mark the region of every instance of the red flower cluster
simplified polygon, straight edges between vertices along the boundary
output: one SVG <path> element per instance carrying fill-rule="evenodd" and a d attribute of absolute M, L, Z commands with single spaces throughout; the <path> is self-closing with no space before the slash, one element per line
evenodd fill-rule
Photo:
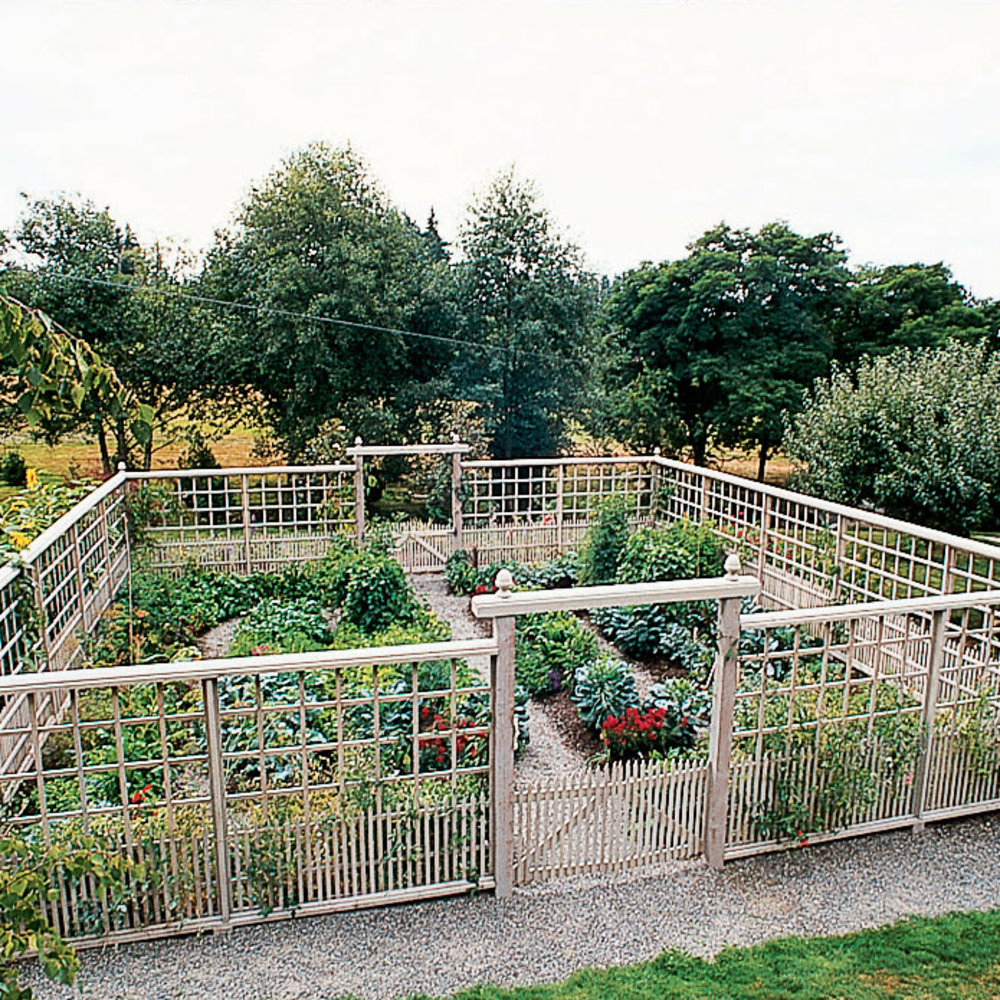
<path fill-rule="evenodd" d="M 671 731 L 667 710 L 656 706 L 643 713 L 634 707 L 627 709 L 621 717 L 608 716 L 602 727 L 601 739 L 606 742 L 613 757 L 618 758 L 633 756 L 655 749 L 663 748 L 665 738 Z"/>
<path fill-rule="evenodd" d="M 420 739 L 418 743 L 422 766 L 426 769 L 433 770 L 448 764 L 450 736 L 452 728 L 458 731 L 455 740 L 455 747 L 459 766 L 467 765 L 476 761 L 481 752 L 485 750 L 486 740 L 483 734 L 465 734 L 459 730 L 475 726 L 475 721 L 464 717 L 457 717 L 453 728 L 446 717 L 433 711 L 427 706 L 422 706 L 420 710 L 420 726 L 422 731 L 447 732 L 449 736 L 431 736 Z"/>

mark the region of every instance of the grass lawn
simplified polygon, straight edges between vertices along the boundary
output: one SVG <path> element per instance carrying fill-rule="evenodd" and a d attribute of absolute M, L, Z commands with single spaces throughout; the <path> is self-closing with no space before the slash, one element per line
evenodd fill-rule
<path fill-rule="evenodd" d="M 23 456 L 28 467 L 36 469 L 42 480 L 60 480 L 69 474 L 84 477 L 101 478 L 101 465 L 97 440 L 80 435 L 72 435 L 52 447 L 33 439 L 27 434 L 17 434 L 6 440 L 0 451 L 17 450 Z M 237 428 L 218 441 L 211 444 L 211 448 L 221 465 L 231 467 L 262 464 L 259 459 L 250 458 L 254 445 L 254 431 L 244 428 Z M 153 468 L 176 468 L 181 454 L 187 446 L 182 440 L 153 451 Z M 0 497 L 17 491 L 0 484 Z"/>
<path fill-rule="evenodd" d="M 614 1000 L 667 1000 L 878 1000 L 891 997 L 900 1000 L 998 1000 L 1000 996 L 1000 910 L 987 913 L 955 914 L 935 919 L 913 918 L 885 928 L 837 937 L 803 939 L 787 938 L 752 947 L 726 949 L 711 962 L 673 951 L 650 962 L 626 967 L 580 972 L 559 984 L 507 990 L 485 987 L 455 994 L 456 1000 Z"/>

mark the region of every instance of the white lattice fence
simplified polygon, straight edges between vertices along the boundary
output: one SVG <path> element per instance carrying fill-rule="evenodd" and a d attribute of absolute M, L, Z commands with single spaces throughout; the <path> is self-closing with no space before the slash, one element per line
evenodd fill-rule
<path fill-rule="evenodd" d="M 355 466 L 348 465 L 304 467 L 284 467 L 132 473 L 133 491 L 131 501 L 142 520 L 143 564 L 154 571 L 179 572 L 190 562 L 222 572 L 244 574 L 275 570 L 323 555 L 334 536 L 355 533 Z"/>

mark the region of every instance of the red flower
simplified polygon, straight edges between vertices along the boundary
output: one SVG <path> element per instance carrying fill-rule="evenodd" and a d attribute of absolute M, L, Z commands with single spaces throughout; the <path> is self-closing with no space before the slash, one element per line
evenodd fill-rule
<path fill-rule="evenodd" d="M 145 797 L 150 791 L 152 787 L 152 784 L 147 784 L 141 789 L 132 794 L 130 798 L 130 804 L 139 804 L 144 801 Z"/>

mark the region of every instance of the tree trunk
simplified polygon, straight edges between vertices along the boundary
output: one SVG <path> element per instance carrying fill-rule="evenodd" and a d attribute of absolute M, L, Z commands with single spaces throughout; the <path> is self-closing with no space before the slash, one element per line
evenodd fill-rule
<path fill-rule="evenodd" d="M 757 479 L 760 482 L 764 482 L 766 468 L 766 464 L 769 452 L 769 440 L 765 437 L 761 442 L 759 453 Z"/>
<path fill-rule="evenodd" d="M 149 430 L 149 436 L 144 445 L 143 452 L 143 469 L 148 472 L 151 468 L 151 464 L 153 448 L 153 427 L 152 421 Z"/>
<path fill-rule="evenodd" d="M 103 424 L 98 420 L 97 427 L 97 435 L 102 466 L 104 474 L 108 476 L 112 474 L 112 464 L 108 449 L 107 436 Z"/>
<path fill-rule="evenodd" d="M 117 416 L 116 421 L 115 433 L 116 439 L 116 454 L 115 463 L 116 467 L 122 463 L 127 462 L 128 452 L 125 418 L 124 416 Z"/>
<path fill-rule="evenodd" d="M 704 435 L 697 435 L 692 437 L 691 442 L 694 464 L 700 467 L 705 467 L 706 463 L 707 445 L 707 437 Z"/>

